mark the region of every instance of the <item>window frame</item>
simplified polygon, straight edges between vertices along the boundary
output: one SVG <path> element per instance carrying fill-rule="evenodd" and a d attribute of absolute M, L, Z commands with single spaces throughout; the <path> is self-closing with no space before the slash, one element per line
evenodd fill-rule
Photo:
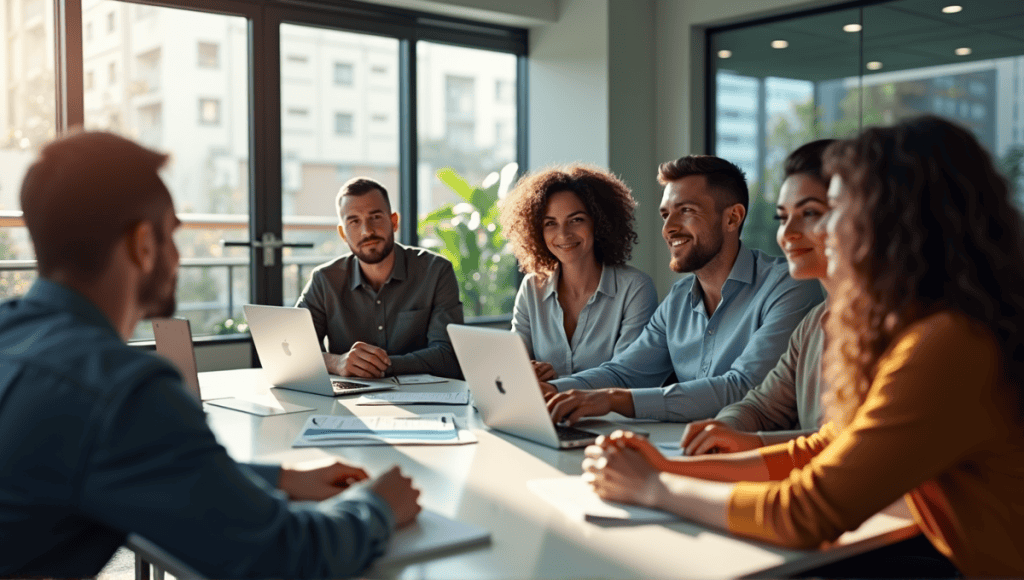
<path fill-rule="evenodd" d="M 406 216 L 418 216 L 416 68 L 416 44 L 421 40 L 464 47 L 504 52 L 516 55 L 516 159 L 520 167 L 527 167 L 527 66 L 528 30 L 394 7 L 347 0 L 309 0 L 300 4 L 289 0 L 206 0 L 199 6 L 192 0 L 117 0 L 126 4 L 152 6 L 244 17 L 249 23 L 248 47 L 250 56 L 249 95 L 250 132 L 249 137 L 250 239 L 258 239 L 267 231 L 281 237 L 284 222 L 281 200 L 283 162 L 280 84 L 281 60 L 280 25 L 285 23 L 390 37 L 399 40 L 399 175 L 401 196 L 398 209 Z M 84 124 L 84 93 L 82 0 L 53 0 L 55 17 L 56 129 L 59 135 Z M 250 299 L 255 303 L 280 304 L 283 298 L 283 273 L 280 259 L 273 267 L 262 267 L 261 250 L 250 249 Z M 411 245 L 419 244 L 416 219 L 402 220 L 401 238 Z M 203 340 L 235 341 L 239 338 L 214 337 Z"/>

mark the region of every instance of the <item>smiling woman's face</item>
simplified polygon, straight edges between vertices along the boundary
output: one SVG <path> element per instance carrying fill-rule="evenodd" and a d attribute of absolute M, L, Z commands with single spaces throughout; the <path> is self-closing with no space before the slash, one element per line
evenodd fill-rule
<path fill-rule="evenodd" d="M 787 258 L 790 274 L 795 279 L 825 279 L 829 271 L 825 248 L 825 231 L 818 227 L 828 212 L 828 202 L 827 189 L 820 180 L 805 174 L 795 174 L 786 179 L 780 189 L 777 205 L 776 218 L 779 222 L 777 233 L 777 242 Z"/>
<path fill-rule="evenodd" d="M 584 262 L 594 259 L 594 223 L 581 200 L 572 191 L 559 191 L 550 196 L 542 223 L 544 239 L 548 249 L 560 263 Z"/>

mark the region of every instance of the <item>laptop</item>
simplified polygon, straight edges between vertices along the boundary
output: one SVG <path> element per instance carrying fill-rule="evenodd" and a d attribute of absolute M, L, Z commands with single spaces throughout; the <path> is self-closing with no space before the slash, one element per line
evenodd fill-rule
<path fill-rule="evenodd" d="M 279 402 L 280 407 L 273 407 L 245 399 L 232 397 L 203 397 L 201 393 L 194 348 L 189 321 L 185 319 L 174 318 L 152 319 L 156 348 L 156 352 L 177 366 L 187 389 L 198 401 L 259 416 L 268 416 L 313 410 L 311 408 Z"/>
<path fill-rule="evenodd" d="M 566 449 L 584 447 L 594 442 L 598 434 L 580 429 L 553 424 L 525 347 L 520 337 L 511 331 L 450 324 L 447 328 L 457 357 L 478 410 L 485 424 L 490 428 L 558 449 Z"/>
<path fill-rule="evenodd" d="M 164 318 L 151 320 L 155 340 L 156 352 L 177 366 L 187 389 L 197 400 L 203 400 L 201 395 L 196 361 L 189 321 L 185 319 L 171 318 Z"/>
<path fill-rule="evenodd" d="M 397 387 L 393 379 L 374 380 L 335 376 L 327 373 L 310 312 L 304 308 L 251 305 L 242 306 L 267 381 L 276 387 L 327 396 L 340 396 L 392 389 Z"/>

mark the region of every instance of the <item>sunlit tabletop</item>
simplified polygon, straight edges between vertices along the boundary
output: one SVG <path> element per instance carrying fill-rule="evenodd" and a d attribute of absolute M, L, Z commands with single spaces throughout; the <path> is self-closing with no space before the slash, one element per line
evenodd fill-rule
<path fill-rule="evenodd" d="M 205 404 L 210 426 L 233 457 L 238 461 L 292 462 L 338 457 L 376 474 L 397 463 L 421 491 L 422 506 L 452 518 L 482 526 L 492 532 L 490 543 L 369 571 L 371 577 L 426 578 L 718 578 L 789 575 L 912 536 L 918 532 L 906 512 L 897 506 L 877 515 L 824 551 L 794 551 L 745 540 L 689 522 L 656 525 L 604 526 L 570 518 L 526 488 L 530 480 L 581 474 L 582 450 L 558 451 L 486 428 L 471 405 L 355 406 L 356 396 L 333 398 L 268 387 L 259 368 L 200 373 L 203 397 L 233 396 L 270 404 L 277 401 L 311 407 L 316 411 L 261 417 Z M 479 443 L 455 446 L 378 446 L 291 448 L 309 414 L 404 416 L 439 412 L 454 413 L 460 426 L 474 430 Z M 648 432 L 654 442 L 679 441 L 683 425 L 640 421 L 612 416 L 588 421 L 587 428 L 604 433 L 623 427 Z M 444 383 L 398 387 L 410 391 L 447 391 L 467 389 L 461 380 Z"/>

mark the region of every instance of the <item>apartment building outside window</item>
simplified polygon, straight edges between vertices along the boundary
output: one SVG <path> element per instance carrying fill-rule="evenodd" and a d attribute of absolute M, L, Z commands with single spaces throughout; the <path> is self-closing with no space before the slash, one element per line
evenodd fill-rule
<path fill-rule="evenodd" d="M 404 214 L 399 241 L 445 252 L 438 230 L 451 224 L 423 220 L 459 199 L 434 176 L 441 167 L 453 167 L 477 186 L 492 171 L 517 158 L 521 141 L 515 103 L 498 106 L 497 80 L 515 84 L 526 42 L 522 31 L 480 24 L 464 41 L 469 47 L 435 44 L 425 39 L 450 36 L 443 17 L 416 28 L 388 28 L 396 17 L 385 7 L 370 30 L 347 29 L 337 14 L 346 7 L 266 1 L 273 11 L 253 11 L 249 0 L 220 0 L 197 11 L 179 0 L 142 4 L 119 0 L 81 0 L 81 54 L 70 58 L 72 74 L 77 62 L 84 94 L 72 100 L 68 121 L 93 129 L 117 132 L 172 156 L 163 175 L 184 225 L 178 243 L 183 258 L 178 290 L 179 315 L 189 318 L 196 336 L 238 333 L 242 303 L 293 304 L 312 267 L 348 250 L 337 235 L 334 197 L 341 183 L 356 175 L 366 175 L 386 184 L 395 208 Z M 56 135 L 55 74 L 52 53 L 56 40 L 55 0 L 34 0 L 45 11 L 34 18 L 41 34 L 15 34 L 23 60 L 8 54 L 0 89 L 11 95 L 2 108 L 10 140 L 0 143 L 0 214 L 18 206 L 6 199 L 19 188 L 22 171 L 39 145 Z M 0 298 L 10 297 L 33 280 L 31 247 L 22 227 L 0 226 Z M 446 135 L 444 79 L 450 75 L 473 79 L 475 113 L 476 138 L 454 139 L 474 147 L 454 147 Z M 261 252 L 221 245 L 220 241 L 245 241 L 252 227 L 267 232 L 267 216 L 277 214 L 277 239 L 313 243 L 313 250 L 286 248 L 276 254 L 277 282 L 267 276 Z M 248 41 L 253 26 L 277 26 L 280 33 L 278 75 L 281 85 L 271 87 L 253 70 Z M 496 294 L 467 294 L 470 314 L 508 314 L 512 305 Z M 250 104 L 279 91 L 279 114 L 251 116 Z M 401 54 L 418 61 L 416 84 L 402 78 Z M 480 270 L 457 264 L 460 286 L 473 285 Z M 500 262 L 510 281 L 501 285 L 515 292 L 515 263 Z M 0 21 L 6 39 L 22 19 Z M 24 83 L 31 60 L 36 87 Z M 149 327 L 140 325 L 136 338 L 150 338 Z M 409 107 L 416 107 L 418 123 L 410 123 Z M 419 146 L 403 150 L 403 140 Z"/>
<path fill-rule="evenodd" d="M 201 98 L 199 101 L 199 122 L 203 125 L 216 125 L 220 123 L 221 115 L 221 104 L 219 99 L 209 98 Z"/>
<path fill-rule="evenodd" d="M 214 69 L 219 68 L 220 64 L 219 44 L 210 42 L 198 42 L 198 64 L 199 68 Z"/>

